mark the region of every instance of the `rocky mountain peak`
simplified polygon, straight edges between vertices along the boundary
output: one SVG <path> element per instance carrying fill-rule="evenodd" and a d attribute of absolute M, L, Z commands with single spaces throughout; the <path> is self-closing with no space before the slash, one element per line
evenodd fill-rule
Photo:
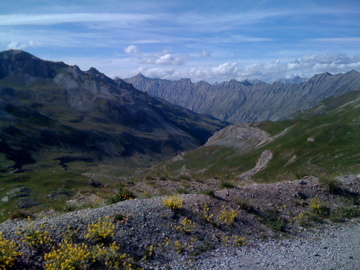
<path fill-rule="evenodd" d="M 87 71 L 85 72 L 91 75 L 96 75 L 94 76 L 99 75 L 103 74 L 99 72 L 96 68 L 92 67 Z"/>
<path fill-rule="evenodd" d="M 145 77 L 142 73 L 139 73 L 133 77 L 135 78 L 139 78 L 140 79 L 145 78 Z"/>
<path fill-rule="evenodd" d="M 253 85 L 249 80 L 245 80 L 241 82 L 244 86 L 249 86 Z"/>
<path fill-rule="evenodd" d="M 17 77 L 22 74 L 34 77 L 51 78 L 55 77 L 56 69 L 67 66 L 62 62 L 55 62 L 45 61 L 38 58 L 26 52 L 19 50 L 8 50 L 0 53 L 0 79 L 10 75 Z"/>

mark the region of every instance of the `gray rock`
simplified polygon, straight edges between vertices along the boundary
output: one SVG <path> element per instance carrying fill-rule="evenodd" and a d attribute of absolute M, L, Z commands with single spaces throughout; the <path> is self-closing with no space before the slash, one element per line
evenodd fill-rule
<path fill-rule="evenodd" d="M 7 196 L 8 194 L 10 198 L 23 197 L 31 196 L 30 195 L 30 194 L 32 190 L 30 188 L 20 187 L 9 191 L 8 193 L 7 191 Z"/>
<path fill-rule="evenodd" d="M 272 158 L 273 157 L 273 153 L 269 150 L 264 150 L 266 151 L 263 151 L 258 160 L 254 168 L 251 169 L 245 172 L 240 175 L 240 178 L 249 179 L 255 174 L 265 168 L 268 163 Z"/>
<path fill-rule="evenodd" d="M 89 181 L 89 185 L 93 187 L 100 188 L 105 186 L 100 182 L 94 179 L 90 179 Z"/>
<path fill-rule="evenodd" d="M 40 205 L 41 204 L 34 199 L 32 198 L 21 198 L 17 200 L 17 203 L 20 208 L 30 208 L 34 206 Z"/>

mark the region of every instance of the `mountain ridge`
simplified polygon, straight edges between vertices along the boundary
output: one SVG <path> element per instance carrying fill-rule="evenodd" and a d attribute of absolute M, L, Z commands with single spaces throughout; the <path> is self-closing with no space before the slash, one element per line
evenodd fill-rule
<path fill-rule="evenodd" d="M 330 96 L 338 96 L 351 91 L 356 91 L 360 89 L 360 76 L 358 72 L 354 70 L 343 74 L 337 74 L 333 75 L 326 73 L 316 75 L 304 82 L 293 84 L 287 84 L 277 81 L 272 84 L 268 84 L 264 82 L 258 82 L 254 84 L 232 80 L 215 85 L 204 82 L 191 83 L 191 81 L 184 79 L 174 81 L 158 79 L 149 79 L 142 75 L 132 77 L 124 80 L 132 84 L 137 88 L 151 95 L 159 97 L 197 112 L 211 115 L 221 120 L 233 123 L 265 121 L 267 120 L 276 121 L 284 119 L 288 116 L 300 110 L 308 109 L 315 106 L 324 99 Z"/>

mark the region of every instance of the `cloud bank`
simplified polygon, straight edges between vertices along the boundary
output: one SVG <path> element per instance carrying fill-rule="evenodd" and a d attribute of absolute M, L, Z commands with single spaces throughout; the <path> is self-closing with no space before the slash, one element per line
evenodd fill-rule
<path fill-rule="evenodd" d="M 360 55 L 355 55 L 351 57 L 344 54 L 313 54 L 309 55 L 305 55 L 301 58 L 288 61 L 280 59 L 261 63 L 257 63 L 249 65 L 241 65 L 241 62 L 229 62 L 211 67 L 195 67 L 179 70 L 164 68 L 142 67 L 136 70 L 134 73 L 140 72 L 149 77 L 158 78 L 174 79 L 185 78 L 190 78 L 195 81 L 203 80 L 214 83 L 229 80 L 233 78 L 238 80 L 253 79 L 258 79 L 268 82 L 272 82 L 280 78 L 291 78 L 298 76 L 305 78 L 311 77 L 315 74 L 326 72 L 334 73 L 339 73 L 346 72 L 353 69 L 360 70 Z"/>

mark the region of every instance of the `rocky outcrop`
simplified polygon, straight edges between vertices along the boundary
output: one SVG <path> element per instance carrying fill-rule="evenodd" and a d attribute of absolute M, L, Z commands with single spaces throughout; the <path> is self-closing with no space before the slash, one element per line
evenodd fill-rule
<path fill-rule="evenodd" d="M 137 88 L 151 95 L 159 97 L 197 112 L 211 115 L 219 119 L 234 123 L 263 121 L 268 120 L 276 121 L 283 119 L 292 114 L 300 110 L 311 108 L 315 106 L 324 99 L 330 96 L 338 96 L 351 91 L 358 91 L 360 87 L 360 74 L 354 70 L 343 74 L 332 75 L 328 73 L 319 74 L 306 81 L 297 80 L 295 84 L 283 83 L 279 81 L 269 84 L 262 82 L 251 83 L 250 81 L 241 82 L 234 80 L 214 85 L 201 81 L 193 84 L 189 79 L 183 79 L 174 81 L 158 79 L 150 79 L 140 74 L 124 80 L 134 85 Z"/>
<path fill-rule="evenodd" d="M 208 140 L 205 146 L 215 145 L 219 145 L 229 147 L 234 147 L 240 149 L 244 152 L 258 147 L 262 145 L 267 142 L 269 142 L 273 140 L 271 136 L 267 132 L 260 129 L 256 127 L 251 127 L 246 123 L 231 125 L 217 132 L 212 136 Z"/>
<path fill-rule="evenodd" d="M 251 179 L 252 176 L 266 167 L 268 163 L 272 158 L 273 157 L 273 153 L 269 150 L 264 150 L 266 151 L 263 151 L 258 160 L 254 168 L 251 169 L 241 174 L 240 177 L 241 179 L 245 179 L 247 180 Z"/>

